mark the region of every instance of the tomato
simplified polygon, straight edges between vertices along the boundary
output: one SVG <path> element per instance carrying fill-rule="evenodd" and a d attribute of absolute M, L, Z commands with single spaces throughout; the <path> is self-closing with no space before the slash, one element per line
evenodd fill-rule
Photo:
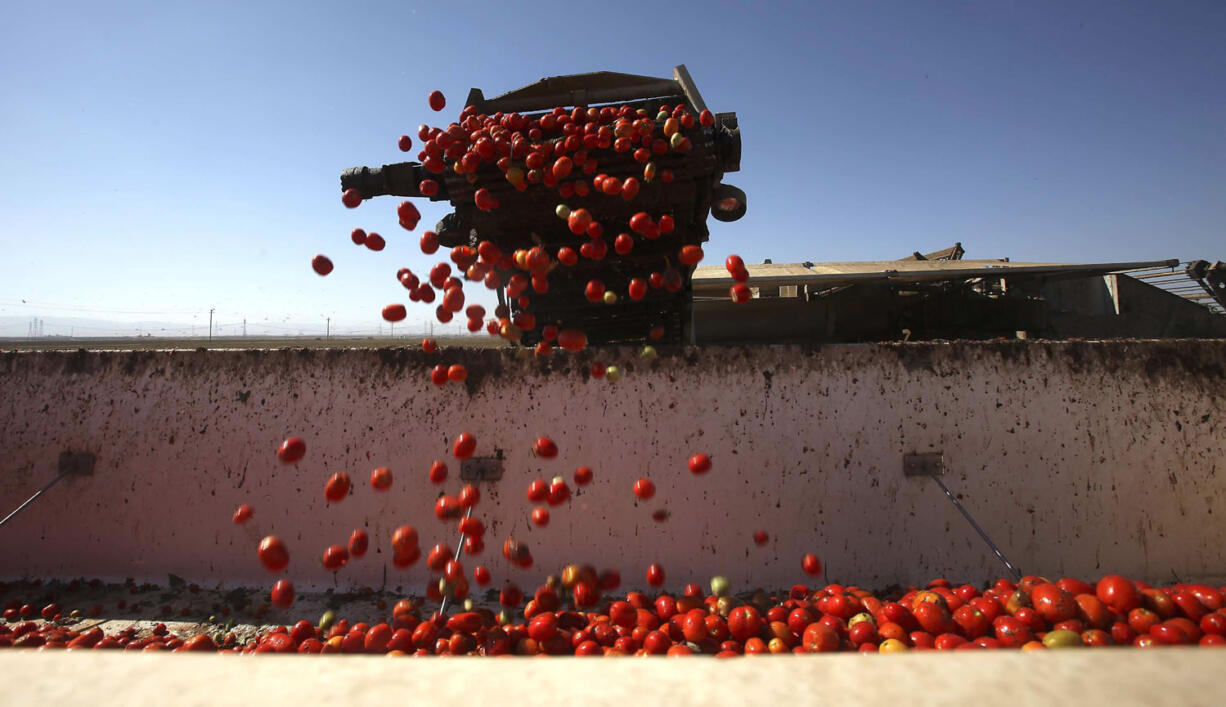
<path fill-rule="evenodd" d="M 295 464 L 304 457 L 306 449 L 305 443 L 300 437 L 290 437 L 285 440 L 278 449 L 277 454 L 278 458 L 282 463 L 289 464 Z"/>
<path fill-rule="evenodd" d="M 1101 629 L 1107 629 L 1112 621 L 1105 606 L 1093 593 L 1077 594 L 1073 599 L 1077 606 L 1076 611 L 1077 617 L 1090 627 Z"/>
<path fill-rule="evenodd" d="M 276 582 L 272 588 L 270 595 L 270 600 L 272 605 L 279 608 L 287 608 L 292 605 L 295 594 L 293 585 L 288 579 L 281 579 Z"/>
<path fill-rule="evenodd" d="M 551 459 L 557 456 L 558 449 L 553 440 L 548 437 L 543 436 L 537 438 L 533 446 L 533 452 L 536 456 L 547 459 Z"/>
<path fill-rule="evenodd" d="M 1122 614 L 1128 612 L 1140 604 L 1141 600 L 1136 588 L 1131 581 L 1119 575 L 1108 575 L 1100 579 L 1096 587 L 1096 597 L 1107 606 Z"/>
<path fill-rule="evenodd" d="M 533 524 L 539 527 L 544 527 L 548 525 L 550 518 L 549 510 L 545 507 L 535 507 L 531 513 L 531 520 Z"/>
<path fill-rule="evenodd" d="M 918 602 L 912 611 L 923 630 L 934 636 L 944 633 L 951 633 L 957 630 L 958 625 L 953 619 L 948 609 L 943 603 L 931 602 Z"/>
<path fill-rule="evenodd" d="M 634 495 L 642 500 L 649 500 L 655 495 L 655 484 L 648 479 L 644 478 L 639 478 L 634 484 L 633 489 Z"/>
<path fill-rule="evenodd" d="M 438 90 L 433 90 L 428 96 L 428 104 L 431 109 L 436 112 L 442 111 L 446 104 L 446 100 L 444 94 Z"/>
<path fill-rule="evenodd" d="M 678 255 L 679 261 L 684 265 L 691 266 L 695 265 L 703 259 L 704 254 L 701 248 L 696 245 L 686 245 L 681 248 Z"/>
<path fill-rule="evenodd" d="M 549 486 L 545 481 L 537 479 L 531 482 L 528 487 L 527 492 L 527 497 L 529 501 L 536 503 L 545 501 L 549 494 Z"/>
<path fill-rule="evenodd" d="M 448 468 L 445 462 L 438 460 L 434 460 L 431 465 L 428 476 L 431 483 L 440 484 L 446 479 L 448 472 Z"/>
<path fill-rule="evenodd" d="M 442 521 L 454 520 L 458 518 L 462 515 L 463 511 L 458 498 L 450 495 L 444 494 L 437 499 L 435 506 L 435 514 L 438 519 Z"/>
<path fill-rule="evenodd" d="M 691 456 L 688 463 L 689 468 L 691 472 L 696 475 L 704 474 L 710 470 L 712 465 L 710 458 L 706 453 L 698 453 Z"/>
<path fill-rule="evenodd" d="M 734 608 L 728 615 L 727 624 L 730 635 L 737 640 L 743 642 L 759 634 L 764 624 L 761 616 L 755 607 L 745 605 Z M 808 645 L 809 641 L 802 639 L 803 642 Z"/>
<path fill-rule="evenodd" d="M 284 569 L 289 564 L 289 556 L 287 548 L 284 542 L 276 536 L 267 536 L 259 543 L 258 552 L 260 561 L 268 570 L 276 572 Z"/>
<path fill-rule="evenodd" d="M 392 483 L 392 476 L 389 468 L 385 467 L 378 467 L 371 472 L 370 480 L 370 484 L 375 490 L 382 491 L 389 489 Z"/>
<path fill-rule="evenodd" d="M 423 254 L 430 255 L 434 254 L 438 249 L 440 244 L 437 234 L 432 231 L 425 231 L 420 239 L 420 248 Z"/>
<path fill-rule="evenodd" d="M 1035 586 L 1031 591 L 1031 600 L 1034 610 L 1048 622 L 1054 624 L 1074 618 L 1077 614 L 1079 605 L 1069 593 L 1055 584 L 1046 583 Z"/>
<path fill-rule="evenodd" d="M 1220 611 L 1206 614 L 1199 622 L 1199 628 L 1205 634 L 1222 636 L 1226 636 L 1226 615 Z"/>
<path fill-rule="evenodd" d="M 362 194 L 356 189 L 351 188 L 345 190 L 342 195 L 342 204 L 348 208 L 355 208 L 360 205 L 363 199 Z"/>
<path fill-rule="evenodd" d="M 461 507 L 466 509 L 474 507 L 480 501 L 480 493 L 477 487 L 471 483 L 465 485 L 458 496 Z"/>
<path fill-rule="evenodd" d="M 574 474 L 574 480 L 577 486 L 583 486 L 591 483 L 593 476 L 593 471 L 590 467 L 582 466 L 577 468 Z"/>
<path fill-rule="evenodd" d="M 312 268 L 318 275 L 323 276 L 330 274 L 334 268 L 332 261 L 326 256 L 321 254 L 316 254 L 311 261 Z"/>
<path fill-rule="evenodd" d="M 472 456 L 475 450 L 476 444 L 476 440 L 474 436 L 469 433 L 464 432 L 457 437 L 453 444 L 453 455 L 458 459 L 466 459 Z"/>
<path fill-rule="evenodd" d="M 1000 616 L 992 623 L 996 640 L 1006 647 L 1019 648 L 1026 643 L 1035 639 L 1030 627 L 1014 616 Z"/>
<path fill-rule="evenodd" d="M 389 304 L 383 308 L 382 313 L 383 319 L 390 322 L 396 322 L 404 320 L 407 316 L 407 312 L 403 304 Z"/>
<path fill-rule="evenodd" d="M 663 585 L 665 578 L 665 574 L 663 568 L 657 563 L 653 563 L 648 568 L 646 574 L 646 579 L 649 585 L 655 587 Z"/>
<path fill-rule="evenodd" d="M 555 477 L 549 487 L 549 493 L 547 499 L 548 504 L 556 507 L 570 498 L 570 491 L 564 480 L 560 477 Z"/>
<path fill-rule="evenodd" d="M 452 382 L 463 382 L 467 377 L 467 368 L 462 364 L 454 364 L 447 368 L 447 379 Z"/>
<path fill-rule="evenodd" d="M 1172 600 L 1179 609 L 1183 615 L 1195 622 L 1199 622 L 1208 612 L 1208 608 L 1197 599 L 1190 591 L 1176 591 L 1172 596 Z"/>
<path fill-rule="evenodd" d="M 386 247 L 386 243 L 385 239 L 375 232 L 370 232 L 365 241 L 365 245 L 369 250 L 377 252 L 381 251 Z"/>
<path fill-rule="evenodd" d="M 419 540 L 417 531 L 412 525 L 403 525 L 396 528 L 392 535 L 392 545 L 394 553 L 398 555 L 404 554 L 418 547 Z"/>
<path fill-rule="evenodd" d="M 254 510 L 252 506 L 248 504 L 243 504 L 237 508 L 233 515 L 233 522 L 236 524 L 242 524 L 253 518 Z"/>
<path fill-rule="evenodd" d="M 1194 642 L 1184 630 L 1168 621 L 1151 627 L 1148 633 L 1154 640 L 1161 644 L 1170 645 L 1180 645 L 1189 644 Z"/>
<path fill-rule="evenodd" d="M 337 472 L 330 477 L 325 485 L 325 498 L 330 502 L 338 502 L 344 499 L 348 494 L 351 485 L 350 478 L 346 472 Z"/>
<path fill-rule="evenodd" d="M 321 560 L 325 569 L 335 571 L 344 567 L 347 563 L 349 559 L 349 554 L 346 546 L 339 545 L 332 545 L 325 549 Z"/>
<path fill-rule="evenodd" d="M 348 552 L 353 557 L 363 557 L 367 550 L 369 545 L 369 535 L 364 529 L 356 529 L 351 534 L 348 545 Z"/>
<path fill-rule="evenodd" d="M 818 557 L 811 553 L 807 553 L 802 558 L 802 567 L 803 571 L 811 575 L 817 576 L 822 574 L 822 565 Z"/>

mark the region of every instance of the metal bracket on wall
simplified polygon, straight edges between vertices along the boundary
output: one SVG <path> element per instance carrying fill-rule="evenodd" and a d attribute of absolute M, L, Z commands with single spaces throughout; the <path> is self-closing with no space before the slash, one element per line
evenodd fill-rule
<path fill-rule="evenodd" d="M 1000 561 L 1016 580 L 1022 578 L 1022 572 L 1014 565 L 1009 560 L 975 520 L 961 502 L 949 489 L 939 477 L 946 471 L 942 452 L 903 454 L 903 471 L 905 476 L 926 476 L 932 479 L 989 546 Z"/>
<path fill-rule="evenodd" d="M 944 473 L 943 452 L 931 452 L 929 453 L 913 453 L 905 454 L 903 460 L 903 468 L 905 476 L 938 476 Z"/>
<path fill-rule="evenodd" d="M 503 458 L 499 455 L 494 457 L 472 457 L 461 462 L 460 476 L 463 481 L 495 481 L 501 479 L 503 472 Z"/>

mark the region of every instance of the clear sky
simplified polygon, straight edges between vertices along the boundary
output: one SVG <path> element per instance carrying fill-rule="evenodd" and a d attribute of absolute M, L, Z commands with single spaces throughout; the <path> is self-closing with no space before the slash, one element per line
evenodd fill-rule
<path fill-rule="evenodd" d="M 381 306 L 405 296 L 393 273 L 403 265 L 423 274 L 432 263 L 417 247 L 418 234 L 446 212 L 442 204 L 421 204 L 423 225 L 412 235 L 397 226 L 394 197 L 383 197 L 350 212 L 339 204 L 339 174 L 346 167 L 403 161 L 397 136 L 454 118 L 471 86 L 495 95 L 547 76 L 601 70 L 664 76 L 684 62 L 712 110 L 738 112 L 744 144 L 742 171 L 725 179 L 748 192 L 749 214 L 735 225 L 712 222 L 708 263 L 738 252 L 749 262 L 892 259 L 962 241 L 970 258 L 1079 262 L 1181 258 L 1226 259 L 1226 2 L 1043 2 L 963 1 L 567 3 L 326 2 L 61 2 L 5 4 L 0 14 L 0 317 L 59 316 L 206 322 L 209 307 L 228 325 L 244 318 L 293 326 L 376 327 Z M 351 245 L 347 235 L 355 225 L 380 232 L 390 243 L 380 254 Z M 321 279 L 308 266 L 315 252 L 331 255 L 337 271 Z M 435 88 L 449 96 L 445 113 L 431 113 L 425 98 Z M 410 314 L 423 321 L 433 310 L 418 304 Z"/>

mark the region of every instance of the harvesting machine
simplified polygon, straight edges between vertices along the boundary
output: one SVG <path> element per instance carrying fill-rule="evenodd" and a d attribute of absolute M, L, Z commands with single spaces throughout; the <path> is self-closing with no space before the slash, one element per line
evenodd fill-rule
<path fill-rule="evenodd" d="M 676 67 L 671 79 L 605 72 L 552 77 L 490 99 L 479 89 L 471 89 L 466 102 L 470 114 L 493 116 L 518 114 L 521 125 L 534 125 L 551 110 L 610 107 L 637 120 L 655 118 L 649 161 L 655 178 L 648 179 L 642 154 L 605 146 L 585 151 L 586 164 L 551 188 L 544 183 L 514 184 L 508 178 L 508 162 L 483 161 L 477 169 L 460 174 L 447 160 L 444 168 L 411 162 L 347 169 L 341 176 L 342 190 L 354 189 L 366 198 L 384 195 L 426 197 L 419 185 L 428 178 L 439 185 L 430 200 L 449 201 L 455 210 L 435 227 L 442 247 L 475 246 L 488 239 L 505 254 L 542 245 L 553 259 L 563 246 L 578 251 L 589 235 L 576 235 L 557 214 L 559 203 L 571 210 L 586 209 L 603 228 L 604 257 L 582 257 L 569 267 L 552 260 L 545 293 L 528 287 L 522 296 L 508 297 L 504 287 L 498 289 L 499 301 L 510 315 L 531 310 L 536 324 L 523 330 L 523 343 L 539 341 L 543 325 L 582 330 L 591 344 L 608 344 L 643 341 L 653 328 L 660 343 L 691 343 L 691 278 L 693 266 L 679 263 L 678 252 L 685 245 L 700 245 L 708 239 L 707 214 L 720 221 L 736 221 L 746 212 L 745 193 L 722 182 L 725 173 L 739 171 L 741 144 L 736 113 L 715 113 L 705 126 L 697 118 L 707 107 L 684 65 Z M 635 235 L 631 252 L 618 254 L 612 244 L 620 233 L 630 233 L 629 219 L 640 211 L 655 219 L 666 214 L 673 218 L 674 230 L 655 238 Z M 590 185 L 597 173 L 624 181 L 632 176 L 642 185 L 632 200 L 582 186 L 576 194 L 569 190 L 580 180 Z M 683 105 L 694 122 L 680 132 L 688 139 L 682 150 L 666 141 L 666 121 Z M 616 302 L 588 301 L 584 288 L 595 279 L 617 295 Z M 652 287 L 639 300 L 626 295 L 632 277 L 651 281 Z M 480 209 L 474 198 L 480 188 L 497 199 L 498 208 Z M 530 141 L 538 145 L 561 142 L 567 136 L 558 131 Z M 511 154 L 510 167 L 524 167 L 522 154 Z M 614 111 L 605 111 L 599 121 L 607 125 Z"/>

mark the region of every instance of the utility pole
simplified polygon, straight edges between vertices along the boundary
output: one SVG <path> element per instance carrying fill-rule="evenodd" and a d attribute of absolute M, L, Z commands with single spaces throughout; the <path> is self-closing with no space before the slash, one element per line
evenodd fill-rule
<path fill-rule="evenodd" d="M 330 316 L 326 320 L 326 332 L 325 341 L 330 340 Z"/>
<path fill-rule="evenodd" d="M 211 341 L 213 330 L 213 315 L 216 309 L 212 308 L 209 311 L 209 333 L 208 337 Z"/>
<path fill-rule="evenodd" d="M 246 324 L 246 320 L 244 317 L 243 322 L 242 328 L 242 332 L 243 338 L 247 336 Z"/>

